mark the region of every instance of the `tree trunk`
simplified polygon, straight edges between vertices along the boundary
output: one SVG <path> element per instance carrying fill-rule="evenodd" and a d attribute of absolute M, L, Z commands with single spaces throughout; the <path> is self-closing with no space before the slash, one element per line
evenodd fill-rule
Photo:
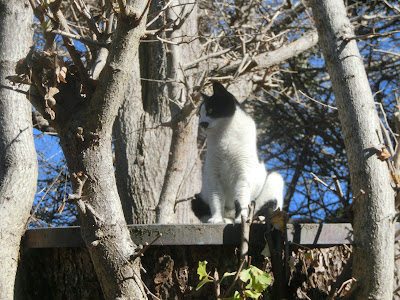
<path fill-rule="evenodd" d="M 153 41 L 149 43 L 145 41 L 141 44 L 140 59 L 142 81 L 138 73 L 134 71 L 131 81 L 131 92 L 126 93 L 124 102 L 114 126 L 116 158 L 116 175 L 126 220 L 130 223 L 154 223 L 156 219 L 155 209 L 161 198 L 168 212 L 162 215 L 168 216 L 168 220 L 159 221 L 164 223 L 179 222 L 191 223 L 195 220 L 190 208 L 190 201 L 175 205 L 176 200 L 192 197 L 200 188 L 200 162 L 198 158 L 197 139 L 197 119 L 183 120 L 184 130 L 177 130 L 178 118 L 181 110 L 174 102 L 183 105 L 187 100 L 187 87 L 182 84 L 184 77 L 180 66 L 194 55 L 193 47 L 194 43 L 173 45 Z M 179 43 L 196 34 L 197 30 L 196 14 L 197 8 L 186 1 L 180 1 L 181 5 L 174 7 L 174 13 L 169 10 L 168 22 L 174 21 L 177 25 L 175 30 L 170 34 L 161 33 L 163 39 L 169 39 Z M 159 12 L 166 3 L 162 1 L 152 1 L 151 12 Z M 190 13 L 191 22 L 180 23 L 180 12 L 184 15 Z M 161 19 L 153 25 L 158 29 L 168 21 Z M 193 87 L 192 78 L 187 78 L 189 88 Z M 142 93 L 134 86 L 139 87 L 142 82 Z M 179 168 L 175 167 L 174 161 L 179 163 Z M 154 36 L 149 39 L 154 40 Z"/>
<path fill-rule="evenodd" d="M 394 248 L 394 225 L 393 221 L 394 207 L 394 193 L 390 183 L 389 171 L 386 163 L 379 160 L 372 146 L 378 146 L 383 139 L 375 106 L 362 60 L 355 41 L 353 29 L 346 15 L 346 11 L 343 1 L 329 0 L 314 1 L 312 3 L 313 12 L 320 39 L 320 43 L 326 61 L 337 103 L 349 164 L 353 196 L 359 194 L 360 190 L 364 190 L 366 194 L 354 200 L 353 208 L 354 212 L 353 228 L 354 232 L 354 262 L 353 275 L 357 280 L 360 286 L 357 291 L 357 299 L 392 299 Z"/>
<path fill-rule="evenodd" d="M 14 299 L 14 286 L 19 256 L 20 241 L 25 229 L 36 191 L 37 181 L 37 161 L 32 132 L 31 105 L 24 94 L 14 91 L 6 77 L 15 74 L 15 67 L 18 61 L 27 54 L 32 42 L 32 23 L 33 15 L 29 5 L 23 1 L 0 0 L 0 7 L 0 221 L 0 260 L 3 268 L 0 274 L 0 299 Z"/>
<path fill-rule="evenodd" d="M 111 144 L 112 136 L 112 127 L 119 108 L 122 104 L 127 83 L 130 79 L 136 63 L 135 59 L 139 46 L 140 39 L 144 34 L 148 0 L 132 1 L 132 5 L 120 6 L 118 24 L 110 46 L 108 58 L 95 89 L 84 70 L 78 74 L 68 73 L 65 84 L 61 82 L 57 87 L 60 91 L 52 105 L 53 112 L 49 113 L 48 101 L 36 97 L 33 102 L 43 115 L 51 117 L 50 124 L 57 130 L 71 177 L 72 188 L 75 193 L 68 197 L 77 204 L 82 236 L 89 251 L 93 264 L 104 294 L 105 299 L 147 299 L 145 288 L 140 277 L 140 260 L 135 256 L 137 247 L 132 240 L 125 221 L 114 174 L 113 155 Z M 68 45 L 71 56 L 76 53 L 72 41 L 63 36 L 65 46 Z M 62 25 L 61 13 L 56 6 L 57 2 L 52 2 L 54 15 L 59 14 L 59 24 Z M 38 65 L 34 65 L 32 72 L 34 76 Z M 74 62 L 76 65 L 82 62 L 75 58 Z M 84 92 L 87 96 L 78 98 Z M 41 84 L 36 84 L 40 92 Z M 82 83 L 85 90 L 79 89 Z M 77 86 L 78 90 L 70 91 Z"/>
<path fill-rule="evenodd" d="M 194 58 L 199 54 L 199 44 L 198 39 L 188 42 L 193 37 L 198 35 L 197 14 L 197 5 L 189 0 L 179 0 L 176 8 L 167 11 L 167 21 L 174 20 L 176 29 L 171 33 L 167 34 L 167 38 L 177 44 L 164 44 L 165 50 L 167 54 L 166 58 L 167 76 L 174 79 L 168 86 L 168 96 L 173 132 L 171 139 L 168 164 L 159 200 L 156 210 L 156 223 L 188 222 L 188 216 L 184 217 L 190 210 L 189 201 L 184 201 L 179 204 L 176 202 L 192 196 L 200 191 L 201 183 L 199 153 L 197 146 L 198 119 L 194 113 L 196 109 L 196 99 L 190 99 L 196 79 L 190 70 L 184 72 L 183 65 Z M 190 22 L 184 20 L 190 16 Z"/>

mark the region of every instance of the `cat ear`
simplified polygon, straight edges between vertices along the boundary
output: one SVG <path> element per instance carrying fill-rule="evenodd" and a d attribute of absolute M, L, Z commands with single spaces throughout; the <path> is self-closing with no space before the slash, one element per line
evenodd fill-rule
<path fill-rule="evenodd" d="M 218 82 L 214 82 L 213 84 L 213 88 L 214 94 L 221 95 L 229 93 L 222 84 Z"/>

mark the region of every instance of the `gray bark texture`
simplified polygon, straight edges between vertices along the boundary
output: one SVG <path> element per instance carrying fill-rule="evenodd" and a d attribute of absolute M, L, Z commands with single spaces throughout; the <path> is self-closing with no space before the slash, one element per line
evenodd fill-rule
<path fill-rule="evenodd" d="M 184 202 L 176 207 L 176 201 L 185 198 L 192 197 L 195 193 L 200 191 L 200 169 L 199 152 L 197 146 L 198 119 L 194 113 L 196 109 L 189 98 L 195 84 L 194 82 L 195 78 L 188 72 L 184 73 L 183 68 L 184 63 L 190 60 L 198 55 L 199 44 L 197 40 L 187 43 L 183 37 L 193 37 L 198 34 L 197 15 L 197 5 L 193 4 L 190 0 L 179 0 L 180 6 L 177 13 L 176 9 L 167 11 L 167 19 L 175 21 L 177 30 L 175 30 L 166 37 L 179 44 L 165 44 L 167 56 L 166 55 L 167 76 L 175 80 L 168 87 L 168 96 L 172 125 L 171 123 L 172 133 L 168 164 L 160 196 L 159 202 L 156 209 L 156 219 L 157 223 L 189 222 L 185 219 L 178 220 L 176 212 L 181 212 L 181 218 L 184 211 L 190 212 L 189 202 Z M 190 22 L 185 20 L 190 16 Z"/>
<path fill-rule="evenodd" d="M 162 37 L 173 41 L 176 45 L 159 42 L 142 42 L 139 58 L 141 72 L 133 72 L 125 98 L 114 127 L 116 158 L 116 176 L 127 223 L 175 223 L 192 222 L 196 219 L 190 211 L 190 200 L 176 205 L 177 200 L 188 198 L 200 190 L 200 163 L 197 146 L 197 117 L 186 118 L 179 107 L 188 102 L 188 89 L 193 88 L 193 78 L 189 74 L 184 76 L 181 65 L 195 55 L 195 42 L 187 44 L 187 37 L 196 36 L 197 24 L 196 20 L 197 6 L 186 0 L 167 12 L 167 20 L 160 19 L 153 26 L 158 29 L 167 22 L 176 22 L 175 30 L 171 33 L 159 33 Z M 153 0 L 150 11 L 158 13 L 167 2 Z M 159 213 L 159 202 L 165 212 L 158 214 L 157 221 L 155 207 Z M 190 15 L 190 22 L 180 16 Z M 161 214 L 167 218 L 160 218 Z"/>
<path fill-rule="evenodd" d="M 372 146 L 377 145 L 383 140 L 378 117 L 373 98 L 360 54 L 355 40 L 350 38 L 354 37 L 354 31 L 346 15 L 346 11 L 343 1 L 329 0 L 313 0 L 312 5 L 313 13 L 318 31 L 320 43 L 330 75 L 339 113 L 349 165 L 353 195 L 357 195 L 362 190 L 366 191 L 364 195 L 355 200 L 353 205 L 354 215 L 353 223 L 354 235 L 354 245 L 353 276 L 357 279 L 359 286 L 356 292 L 356 299 L 392 299 L 394 251 L 394 193 L 390 183 L 389 171 L 386 163 L 379 160 Z"/>
<path fill-rule="evenodd" d="M 32 132 L 31 105 L 24 94 L 14 91 L 6 77 L 13 75 L 18 61 L 27 54 L 32 43 L 33 32 L 32 27 L 33 14 L 27 1 L 11 0 L 0 0 L 0 7 L 0 221 L 0 259 L 2 267 L 0 274 L 0 299 L 14 299 L 14 285 L 18 262 L 21 237 L 25 231 L 37 186 L 37 161 Z"/>
<path fill-rule="evenodd" d="M 55 113 L 51 116 L 50 125 L 57 130 L 71 176 L 74 193 L 68 197 L 77 204 L 82 235 L 87 247 L 102 289 L 105 299 L 147 299 L 145 288 L 140 277 L 140 260 L 135 256 L 137 247 L 132 240 L 125 221 L 114 173 L 113 156 L 111 144 L 113 124 L 119 108 L 123 102 L 126 85 L 135 69 L 136 57 L 140 40 L 144 33 L 148 0 L 141 0 L 121 8 L 118 24 L 111 43 L 106 64 L 100 75 L 98 84 L 94 86 L 85 76 L 87 72 L 81 72 L 79 79 L 72 75 L 67 76 L 67 83 L 59 85 L 60 91 L 56 97 L 56 103 L 52 104 Z M 43 115 L 47 117 L 45 102 L 37 96 L 33 102 Z M 79 98 L 80 90 L 73 90 L 75 80 L 81 82 L 85 88 L 86 98 Z M 65 45 L 71 48 L 70 53 L 75 53 L 73 43 L 63 36 Z"/>

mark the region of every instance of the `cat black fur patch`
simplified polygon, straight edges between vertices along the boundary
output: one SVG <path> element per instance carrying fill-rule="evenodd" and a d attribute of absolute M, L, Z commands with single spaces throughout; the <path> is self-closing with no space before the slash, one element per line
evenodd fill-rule
<path fill-rule="evenodd" d="M 203 94 L 204 102 L 205 107 L 207 116 L 213 118 L 224 118 L 231 117 L 235 114 L 236 106 L 239 106 L 239 103 L 236 98 L 223 87 L 221 83 L 217 82 L 214 82 L 213 85 L 214 94 L 211 96 L 207 96 Z"/>

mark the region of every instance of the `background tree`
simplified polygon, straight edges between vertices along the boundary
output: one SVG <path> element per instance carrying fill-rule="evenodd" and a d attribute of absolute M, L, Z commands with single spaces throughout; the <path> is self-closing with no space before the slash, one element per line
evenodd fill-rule
<path fill-rule="evenodd" d="M 164 223 L 178 222 L 185 223 L 193 222 L 194 217 L 190 209 L 190 201 L 176 202 L 191 197 L 200 190 L 200 163 L 197 145 L 197 118 L 195 114 L 196 107 L 190 96 L 197 79 L 189 72 L 184 72 L 182 65 L 197 55 L 197 6 L 191 1 L 175 1 L 171 2 L 153 1 L 150 10 L 147 26 L 147 37 L 143 39 L 139 54 L 140 70 L 132 81 L 142 88 L 142 93 L 126 93 L 126 99 L 117 119 L 115 126 L 116 173 L 128 223 L 155 223 L 157 208 L 157 222 Z M 132 96 L 137 101 L 132 101 Z"/>
<path fill-rule="evenodd" d="M 32 11 L 25 1 L 0 1 L 0 220 L 0 258 L 2 262 L 2 271 L 0 277 L 0 299 L 14 299 L 14 285 L 19 259 L 19 251 L 21 238 L 25 231 L 37 184 L 37 162 L 32 133 L 32 127 L 30 105 L 25 96 L 26 89 L 19 87 L 15 91 L 6 77 L 13 75 L 18 61 L 27 54 L 32 43 Z"/>

